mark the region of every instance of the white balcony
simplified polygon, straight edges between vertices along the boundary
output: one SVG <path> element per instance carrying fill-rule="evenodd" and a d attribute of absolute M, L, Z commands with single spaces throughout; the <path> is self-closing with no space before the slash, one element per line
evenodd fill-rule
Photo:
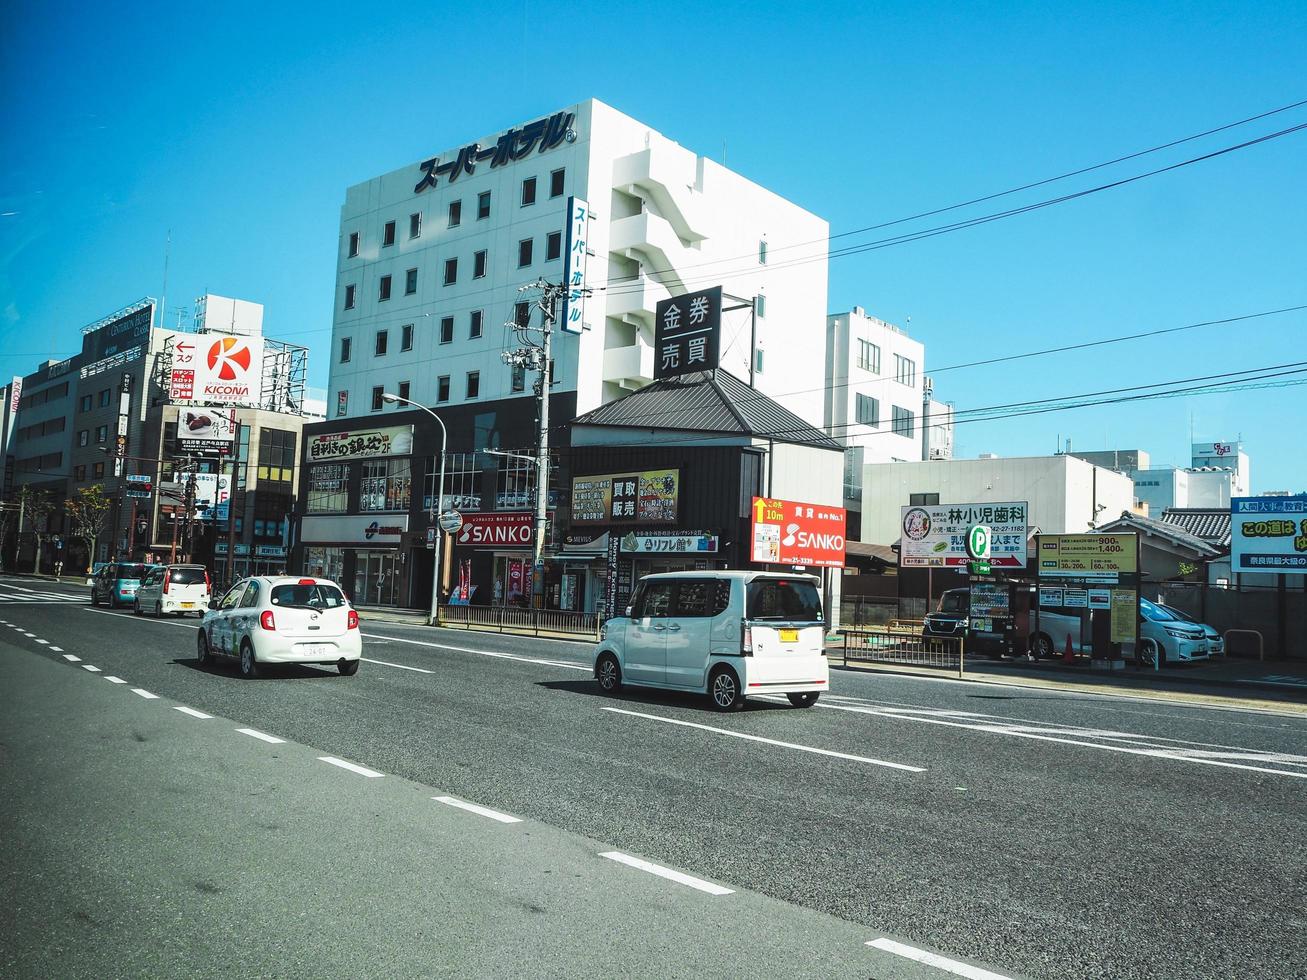
<path fill-rule="evenodd" d="M 687 249 L 668 221 L 647 211 L 612 221 L 610 227 L 609 250 L 641 262 L 647 271 L 676 294 L 686 292 L 685 282 L 675 268 L 680 257 Z"/>
<path fill-rule="evenodd" d="M 633 345 L 604 350 L 602 377 L 604 381 L 617 383 L 623 387 L 633 389 L 638 388 L 652 381 L 654 368 L 654 353 L 651 345 L 638 341 Z"/>
<path fill-rule="evenodd" d="M 671 293 L 667 287 L 643 278 L 626 281 L 616 281 L 610 284 L 606 292 L 606 315 L 636 326 L 642 326 L 652 330 L 657 303 L 671 297 Z"/>
<path fill-rule="evenodd" d="M 651 199 L 682 241 L 696 243 L 710 236 L 707 208 L 703 199 L 694 189 L 699 177 L 696 157 L 684 149 L 662 146 L 652 146 L 644 150 L 615 160 L 613 166 L 613 186 L 620 190 Z"/>

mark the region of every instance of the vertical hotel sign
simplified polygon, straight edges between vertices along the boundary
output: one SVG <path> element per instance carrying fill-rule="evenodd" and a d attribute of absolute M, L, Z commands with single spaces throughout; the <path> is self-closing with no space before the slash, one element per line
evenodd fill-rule
<path fill-rule="evenodd" d="M 586 201 L 573 196 L 568 199 L 568 219 L 563 284 L 564 282 L 563 307 L 560 320 L 561 330 L 579 335 L 584 329 L 584 288 L 586 269 L 590 212 Z"/>

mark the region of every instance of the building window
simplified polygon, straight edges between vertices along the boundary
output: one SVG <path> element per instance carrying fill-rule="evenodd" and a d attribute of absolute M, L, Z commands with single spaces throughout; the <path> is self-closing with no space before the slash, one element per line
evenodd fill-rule
<path fill-rule="evenodd" d="M 910 499 L 909 506 L 924 506 L 939 505 L 940 501 L 940 495 L 937 491 L 932 493 L 910 493 Z"/>
<path fill-rule="evenodd" d="M 345 293 L 344 308 L 347 310 L 354 309 L 356 300 L 356 285 L 350 284 L 345 287 Z"/>
<path fill-rule="evenodd" d="M 257 477 L 259 481 L 279 482 L 289 484 L 293 482 L 296 451 L 296 432 L 271 428 L 261 428 L 259 435 Z"/>
<path fill-rule="evenodd" d="M 105 462 L 97 462 L 93 464 L 93 477 L 96 479 L 100 479 L 104 477 L 105 473 Z"/>
<path fill-rule="evenodd" d="M 537 469 L 535 464 L 529 457 L 529 450 L 516 455 L 498 458 L 496 505 L 497 509 L 512 509 L 532 506 L 535 498 L 536 476 Z"/>
<path fill-rule="evenodd" d="M 546 261 L 558 260 L 561 256 L 562 238 L 561 232 L 550 232 L 547 236 L 547 246 Z"/>
<path fill-rule="evenodd" d="M 375 336 L 375 356 L 385 356 L 388 349 L 388 330 L 378 330 Z"/>
<path fill-rule="evenodd" d="M 910 386 L 915 386 L 916 374 L 916 366 L 913 360 L 895 354 L 895 377 L 898 382 Z"/>
<path fill-rule="evenodd" d="M 533 256 L 533 238 L 528 238 L 519 242 L 519 253 L 518 264 L 519 268 L 525 267 L 531 265 Z"/>
<path fill-rule="evenodd" d="M 101 425 L 96 428 L 95 433 L 95 440 L 97 444 L 104 444 L 107 442 L 108 434 L 108 425 Z"/>
<path fill-rule="evenodd" d="M 396 222 L 392 220 L 385 223 L 383 230 L 383 239 L 382 243 L 383 247 L 393 246 L 396 239 Z"/>
<path fill-rule="evenodd" d="M 362 466 L 359 507 L 360 511 L 370 512 L 385 511 L 408 511 L 411 501 L 411 464 L 408 458 L 363 461 Z"/>
<path fill-rule="evenodd" d="M 384 405 L 383 395 L 385 389 L 381 386 L 373 386 L 372 391 L 371 411 L 381 411 Z"/>
<path fill-rule="evenodd" d="M 754 310 L 757 317 L 762 318 L 766 317 L 766 296 L 763 294 L 757 294 L 754 299 Z"/>
<path fill-rule="evenodd" d="M 530 302 L 516 302 L 514 308 L 514 323 L 519 328 L 525 328 L 529 325 L 530 315 Z"/>
<path fill-rule="evenodd" d="M 340 343 L 340 363 L 346 363 L 350 362 L 352 354 L 352 338 L 346 337 L 342 337 Z"/>
<path fill-rule="evenodd" d="M 92 410 L 93 404 L 93 397 L 89 394 L 81 397 L 80 402 L 80 411 L 85 412 Z"/>
<path fill-rule="evenodd" d="M 481 250 L 474 253 L 474 265 L 473 274 L 474 278 L 481 278 L 485 277 L 487 269 L 487 251 Z"/>
<path fill-rule="evenodd" d="M 881 350 L 879 346 L 865 339 L 858 339 L 857 367 L 879 375 L 881 367 Z"/>
<path fill-rule="evenodd" d="M 482 510 L 481 485 L 483 466 L 479 453 L 447 453 L 444 460 L 445 480 L 443 491 L 443 510 L 478 511 Z M 430 510 L 438 504 L 435 498 L 437 481 L 441 467 L 440 457 L 429 457 L 427 460 L 423 509 Z"/>
<path fill-rule="evenodd" d="M 357 257 L 359 253 L 360 239 L 360 233 L 356 231 L 349 234 L 348 243 L 348 250 L 347 257 Z"/>
<path fill-rule="evenodd" d="M 469 336 L 470 339 L 477 339 L 482 336 L 483 328 L 483 311 L 479 310 L 475 310 L 470 313 Z"/>
<path fill-rule="evenodd" d="M 79 447 L 85 447 L 89 445 L 89 437 L 90 435 L 89 430 L 81 430 L 78 434 L 78 443 Z"/>
<path fill-rule="evenodd" d="M 467 372 L 466 381 L 466 398 L 470 400 L 479 397 L 479 371 Z"/>
<path fill-rule="evenodd" d="M 74 467 L 74 479 L 77 481 L 84 481 L 86 478 L 86 465 L 78 465 Z"/>
<path fill-rule="evenodd" d="M 378 296 L 379 301 L 386 301 L 391 298 L 392 284 L 392 276 L 385 275 L 380 278 Z"/>
<path fill-rule="evenodd" d="M 421 236 L 422 216 L 421 212 L 410 214 L 409 223 L 409 235 L 410 239 L 415 239 Z"/>
<path fill-rule="evenodd" d="M 348 502 L 347 466 L 343 463 L 311 466 L 308 474 L 306 508 L 306 513 L 342 513 L 347 510 Z"/>
<path fill-rule="evenodd" d="M 754 370 L 756 374 L 762 374 L 764 369 L 764 351 L 761 349 L 755 349 L 754 356 L 755 363 L 754 366 Z"/>
<path fill-rule="evenodd" d="M 457 269 L 458 261 L 456 257 L 445 260 L 444 269 L 444 285 L 448 285 L 456 283 L 457 279 Z"/>
<path fill-rule="evenodd" d="M 562 196 L 564 189 L 565 169 L 559 169 L 551 172 L 550 187 L 550 197 L 554 198 Z"/>
<path fill-rule="evenodd" d="M 401 327 L 401 351 L 411 351 L 413 347 L 413 332 L 414 328 L 413 324 L 406 324 Z"/>
<path fill-rule="evenodd" d="M 448 227 L 452 228 L 461 225 L 461 200 L 450 201 L 448 212 Z"/>
<path fill-rule="evenodd" d="M 477 220 L 489 219 L 491 211 L 491 192 L 487 191 L 478 194 L 478 207 Z"/>
<path fill-rule="evenodd" d="M 760 240 L 758 246 L 758 261 L 760 265 L 765 265 L 767 262 L 767 244 L 766 240 Z"/>
<path fill-rule="evenodd" d="M 857 423 L 873 427 L 879 427 L 880 423 L 879 416 L 879 400 L 873 397 L 859 393 L 855 400 L 855 418 Z"/>
<path fill-rule="evenodd" d="M 511 376 L 511 392 L 523 392 L 525 389 L 525 367 L 521 364 L 513 364 Z"/>
<path fill-rule="evenodd" d="M 111 389 L 105 389 L 99 391 L 99 407 L 108 407 L 111 402 Z"/>
<path fill-rule="evenodd" d="M 444 344 L 452 343 L 454 328 L 454 318 L 451 316 L 441 317 L 439 335 L 439 343 Z"/>
<path fill-rule="evenodd" d="M 405 288 L 405 295 L 411 295 L 416 293 L 418 280 L 418 269 L 412 268 L 406 271 Z"/>
<path fill-rule="evenodd" d="M 348 403 L 349 395 L 348 390 L 340 390 L 337 394 L 337 399 L 336 416 L 341 417 L 346 416 L 348 411 Z"/>
<path fill-rule="evenodd" d="M 535 176 L 523 179 L 521 194 L 521 205 L 525 207 L 534 204 L 536 200 L 536 190 L 537 180 Z"/>
<path fill-rule="evenodd" d="M 437 402 L 440 403 L 448 402 L 450 398 L 450 376 L 439 376 L 437 382 Z"/>
<path fill-rule="evenodd" d="M 915 433 L 915 414 L 909 410 L 894 405 L 892 412 L 892 431 L 896 434 L 908 437 L 913 437 Z"/>
<path fill-rule="evenodd" d="M 411 384 L 409 381 L 401 381 L 398 386 L 398 394 L 400 398 L 406 401 L 410 398 Z"/>

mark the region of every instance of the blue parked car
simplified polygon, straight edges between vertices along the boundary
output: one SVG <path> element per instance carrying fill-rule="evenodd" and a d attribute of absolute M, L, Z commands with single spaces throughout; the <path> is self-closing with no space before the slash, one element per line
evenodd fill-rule
<path fill-rule="evenodd" d="M 153 566 L 142 563 L 122 562 L 110 562 L 99 568 L 92 579 L 90 600 L 91 606 L 98 606 L 103 602 L 113 609 L 119 606 L 132 606 L 142 580 Z"/>

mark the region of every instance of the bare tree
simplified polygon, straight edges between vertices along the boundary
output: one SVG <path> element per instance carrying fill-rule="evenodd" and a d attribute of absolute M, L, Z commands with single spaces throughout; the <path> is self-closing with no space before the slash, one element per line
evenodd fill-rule
<path fill-rule="evenodd" d="M 55 508 L 54 502 L 49 492 L 24 485 L 19 490 L 20 506 L 20 536 L 23 529 L 30 529 L 36 540 L 33 572 L 39 574 L 42 544 L 49 533 L 48 521 Z"/>
<path fill-rule="evenodd" d="M 98 539 L 103 532 L 105 523 L 114 502 L 105 496 L 102 485 L 94 484 L 78 490 L 75 496 L 65 500 L 65 507 L 71 519 L 74 533 L 89 543 L 88 566 L 94 564 Z"/>

